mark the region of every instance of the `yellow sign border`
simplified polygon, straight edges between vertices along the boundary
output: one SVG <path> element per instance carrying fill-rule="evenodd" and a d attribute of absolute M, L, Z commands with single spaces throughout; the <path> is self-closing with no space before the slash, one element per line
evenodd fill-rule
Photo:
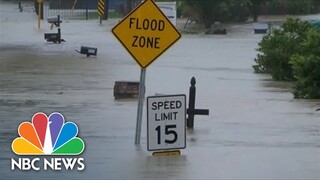
<path fill-rule="evenodd" d="M 153 0 L 145 0 L 126 16 L 114 27 L 112 28 L 112 32 L 114 35 L 123 46 L 129 53 L 139 65 L 142 68 L 146 68 L 152 63 L 168 49 L 174 44 L 181 38 L 181 34 L 180 33 L 167 17 L 156 4 Z M 166 20 L 170 23 L 173 28 L 177 33 L 178 34 L 178 38 L 174 41 L 160 53 L 152 59 L 149 63 L 144 66 L 143 66 L 135 56 L 135 55 L 130 52 L 130 51 L 126 46 L 116 34 L 114 31 L 114 29 L 115 29 L 129 17 L 135 12 L 148 1 L 151 1 L 156 8 L 157 8 Z"/>

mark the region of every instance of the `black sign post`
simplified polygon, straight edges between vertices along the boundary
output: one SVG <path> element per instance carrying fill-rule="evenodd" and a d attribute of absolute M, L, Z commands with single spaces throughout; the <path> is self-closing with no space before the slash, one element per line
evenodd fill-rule
<path fill-rule="evenodd" d="M 209 115 L 209 110 L 207 109 L 195 109 L 195 104 L 196 90 L 196 86 L 195 88 L 196 81 L 195 77 L 192 77 L 191 80 L 191 85 L 189 91 L 189 105 L 187 111 L 188 116 L 187 119 L 187 128 L 193 128 L 194 126 L 194 116 L 197 115 Z"/>

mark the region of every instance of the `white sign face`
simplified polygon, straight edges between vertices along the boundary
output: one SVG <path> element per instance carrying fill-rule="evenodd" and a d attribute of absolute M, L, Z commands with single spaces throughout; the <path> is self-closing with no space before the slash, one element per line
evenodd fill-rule
<path fill-rule="evenodd" d="M 149 151 L 161 150 L 174 149 L 182 149 L 186 147 L 186 95 L 170 95 L 168 96 L 153 96 L 147 98 L 147 147 Z"/>
<path fill-rule="evenodd" d="M 177 14 L 176 9 L 176 2 L 156 2 L 157 5 L 161 10 L 167 17 L 171 22 L 175 27 L 176 25 Z"/>

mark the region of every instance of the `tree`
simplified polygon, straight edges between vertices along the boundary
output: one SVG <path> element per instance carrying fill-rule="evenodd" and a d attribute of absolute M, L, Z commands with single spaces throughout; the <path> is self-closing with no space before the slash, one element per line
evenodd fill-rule
<path fill-rule="evenodd" d="M 199 16 L 198 18 L 203 22 L 206 28 L 209 28 L 214 20 L 214 13 L 217 8 L 224 0 L 185 0 L 185 3 L 191 7 L 196 11 L 198 12 Z"/>
<path fill-rule="evenodd" d="M 226 22 L 227 21 L 242 21 L 247 20 L 248 17 L 250 12 L 249 8 L 249 4 L 250 0 L 184 0 L 183 2 L 185 3 L 191 8 L 195 11 L 198 16 L 199 21 L 204 23 L 205 27 L 208 28 L 216 21 Z"/>
<path fill-rule="evenodd" d="M 252 65 L 256 73 L 270 73 L 274 80 L 279 80 L 292 81 L 296 80 L 293 71 L 292 67 L 290 63 L 290 58 L 295 54 L 301 54 L 305 51 L 301 47 L 301 43 L 306 39 L 307 33 L 309 30 L 314 28 L 308 22 L 300 20 L 296 18 L 288 17 L 287 19 L 279 29 L 275 29 L 272 33 L 266 34 L 258 45 L 257 51 L 259 52 L 255 59 L 256 65 Z"/>
<path fill-rule="evenodd" d="M 248 2 L 247 2 L 250 7 L 252 16 L 253 16 L 253 21 L 256 22 L 258 21 L 258 17 L 260 13 L 260 9 L 263 4 L 269 1 L 272 1 L 270 0 L 248 0 Z"/>

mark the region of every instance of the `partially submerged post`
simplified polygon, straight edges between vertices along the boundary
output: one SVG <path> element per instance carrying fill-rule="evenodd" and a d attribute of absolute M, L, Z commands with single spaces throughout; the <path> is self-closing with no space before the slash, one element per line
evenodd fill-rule
<path fill-rule="evenodd" d="M 39 0 L 37 1 L 38 3 L 38 29 L 40 29 L 41 23 L 41 19 L 43 19 L 43 0 Z"/>
<path fill-rule="evenodd" d="M 192 77 L 191 80 L 191 85 L 189 91 L 189 105 L 187 111 L 188 116 L 187 119 L 187 127 L 189 128 L 193 128 L 194 126 L 194 115 L 209 115 L 209 110 L 207 109 L 195 109 L 195 104 L 196 90 L 196 86 L 195 88 L 196 81 L 195 77 Z"/>
<path fill-rule="evenodd" d="M 46 33 L 45 32 L 44 37 L 47 41 L 48 42 L 58 43 L 65 42 L 65 40 L 61 38 L 61 33 L 60 24 L 62 21 L 60 19 L 60 15 L 56 16 L 58 17 L 51 17 L 47 19 L 48 23 L 51 23 L 51 30 L 53 27 L 54 26 L 58 27 L 58 33 Z"/>
<path fill-rule="evenodd" d="M 40 14 L 39 9 L 39 4 L 41 6 L 40 9 L 41 12 L 44 12 L 43 1 L 44 0 L 34 0 L 34 9 L 37 15 L 41 15 L 40 16 L 40 17 L 43 21 L 43 14 L 45 13 L 42 13 Z"/>
<path fill-rule="evenodd" d="M 102 22 L 103 19 L 106 20 L 108 19 L 109 3 L 109 0 L 98 0 L 98 5 L 97 10 L 98 8 L 98 12 L 100 24 L 101 26 Z M 87 18 L 88 20 L 88 17 Z"/>
<path fill-rule="evenodd" d="M 18 2 L 18 7 L 20 12 L 24 11 L 23 10 L 23 6 L 22 8 L 21 2 Z"/>

